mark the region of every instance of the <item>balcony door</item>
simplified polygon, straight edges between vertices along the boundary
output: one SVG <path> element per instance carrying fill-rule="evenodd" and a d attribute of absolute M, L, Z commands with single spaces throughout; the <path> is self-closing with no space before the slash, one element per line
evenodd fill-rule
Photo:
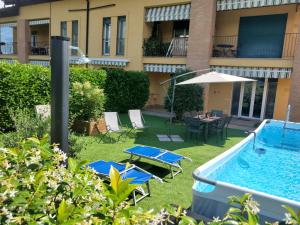
<path fill-rule="evenodd" d="M 277 85 L 277 79 L 269 79 L 257 79 L 257 82 L 252 82 L 238 83 L 234 84 L 233 89 L 231 114 L 238 117 L 256 119 L 273 118 Z"/>
<path fill-rule="evenodd" d="M 243 17 L 240 18 L 239 32 L 238 43 L 237 56 L 240 58 L 281 58 L 284 42 L 285 33 L 287 18 L 288 14 L 277 14 L 275 15 Z"/>

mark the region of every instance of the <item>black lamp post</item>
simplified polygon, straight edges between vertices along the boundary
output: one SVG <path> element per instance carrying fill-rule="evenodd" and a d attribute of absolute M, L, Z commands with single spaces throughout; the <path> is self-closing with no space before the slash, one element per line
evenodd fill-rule
<path fill-rule="evenodd" d="M 66 37 L 54 36 L 51 39 L 51 144 L 59 144 L 59 147 L 63 152 L 68 153 L 69 144 L 68 143 L 68 129 L 69 107 L 69 51 L 70 39 Z"/>

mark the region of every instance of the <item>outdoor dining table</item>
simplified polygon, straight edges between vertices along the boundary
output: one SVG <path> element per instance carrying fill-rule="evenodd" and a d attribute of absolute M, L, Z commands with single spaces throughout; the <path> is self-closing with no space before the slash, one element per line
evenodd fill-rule
<path fill-rule="evenodd" d="M 205 123 L 204 136 L 204 140 L 206 143 L 208 139 L 208 135 L 209 125 L 221 119 L 221 117 L 217 117 L 215 116 L 211 117 L 207 117 L 204 115 L 199 115 L 194 118 L 198 118 L 201 122 Z"/>

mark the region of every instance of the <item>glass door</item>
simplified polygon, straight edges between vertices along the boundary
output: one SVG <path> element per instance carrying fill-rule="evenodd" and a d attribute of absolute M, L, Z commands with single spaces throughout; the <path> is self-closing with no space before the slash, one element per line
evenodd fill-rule
<path fill-rule="evenodd" d="M 231 115 L 236 116 L 238 116 L 239 112 L 239 108 L 241 88 L 241 84 L 239 81 L 238 83 L 234 83 L 233 86 L 232 100 L 231 109 Z"/>
<path fill-rule="evenodd" d="M 265 118 L 270 119 L 274 118 L 273 117 L 274 112 L 275 102 L 277 87 L 278 80 L 276 79 L 268 79 L 268 91 L 266 103 Z"/>
<path fill-rule="evenodd" d="M 252 96 L 252 92 L 253 82 L 246 82 L 244 85 L 244 91 L 242 105 L 242 109 L 241 116 L 245 117 L 249 117 L 250 115 L 251 102 Z"/>
<path fill-rule="evenodd" d="M 237 83 L 233 85 L 232 99 L 231 110 L 231 115 L 246 118 L 260 119 L 262 120 L 265 118 L 273 118 L 274 107 L 275 103 L 277 84 L 277 79 L 257 79 L 257 82 L 246 82 L 241 84 Z"/>
<path fill-rule="evenodd" d="M 256 83 L 255 95 L 253 111 L 252 117 L 255 118 L 261 118 L 262 107 L 264 92 L 265 80 L 263 79 L 259 79 Z"/>

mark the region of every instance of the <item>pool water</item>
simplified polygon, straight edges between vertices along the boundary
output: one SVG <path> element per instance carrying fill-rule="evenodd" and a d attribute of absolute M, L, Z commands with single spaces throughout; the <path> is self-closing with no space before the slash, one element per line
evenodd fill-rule
<path fill-rule="evenodd" d="M 254 138 L 247 142 L 233 155 L 228 160 L 224 160 L 213 169 L 211 171 L 207 171 L 205 177 L 212 180 L 220 181 L 232 184 L 277 196 L 300 202 L 300 124 L 289 123 L 286 127 L 288 129 L 283 129 L 284 123 L 279 121 L 272 121 L 264 126 L 257 134 L 255 147 L 253 148 Z M 209 192 L 213 190 L 213 186 L 202 183 L 196 183 L 195 189 L 202 192 Z"/>

